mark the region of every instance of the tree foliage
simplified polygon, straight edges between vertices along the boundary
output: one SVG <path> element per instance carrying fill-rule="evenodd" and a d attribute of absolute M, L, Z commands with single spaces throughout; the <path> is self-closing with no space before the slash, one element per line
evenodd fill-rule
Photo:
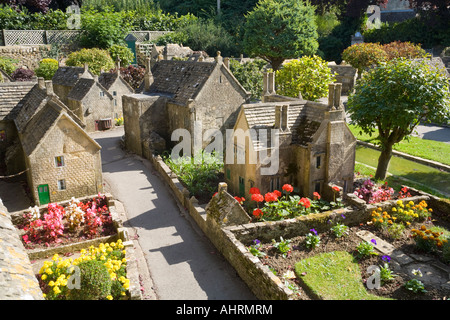
<path fill-rule="evenodd" d="M 317 26 L 315 20 L 313 7 L 299 0 L 260 0 L 255 8 L 246 15 L 245 31 L 243 41 L 243 46 L 246 53 L 252 56 L 259 57 L 271 63 L 273 69 L 277 71 L 285 59 L 292 58 L 296 58 L 303 55 L 310 55 L 315 54 L 318 48 L 318 41 Z"/>
<path fill-rule="evenodd" d="M 83 67 L 87 63 L 91 72 L 99 76 L 101 70 L 109 70 L 115 67 L 114 62 L 111 57 L 108 51 L 96 48 L 89 49 L 85 48 L 78 51 L 71 53 L 66 61 L 66 66 L 74 66 Z"/>
<path fill-rule="evenodd" d="M 328 90 L 328 85 L 336 79 L 328 66 L 327 62 L 317 56 L 305 56 L 299 59 L 293 60 L 283 65 L 281 69 L 276 72 L 276 78 L 277 93 L 283 95 L 293 97 L 298 97 L 300 92 L 304 99 L 314 101 L 322 97 L 327 96 Z"/>
<path fill-rule="evenodd" d="M 357 18 L 361 17 L 367 9 L 369 5 L 374 5 L 385 6 L 390 0 L 310 0 L 311 4 L 315 6 L 317 13 L 322 14 L 335 10 L 338 12 L 341 17 L 345 17 L 344 16 Z"/>
<path fill-rule="evenodd" d="M 251 93 L 251 99 L 256 100 L 260 99 L 262 94 L 263 88 L 263 70 L 267 63 L 266 61 L 259 59 L 254 60 L 242 63 L 234 59 L 230 59 L 230 69 L 235 77 L 244 88 Z"/>
<path fill-rule="evenodd" d="M 392 155 L 392 146 L 410 135 L 420 122 L 441 122 L 450 117 L 450 103 L 449 82 L 443 70 L 436 67 L 427 59 L 411 60 L 402 58 L 389 61 L 381 64 L 363 75 L 356 85 L 354 93 L 348 97 L 348 111 L 353 123 L 357 124 L 366 134 L 373 134 L 376 127 L 379 132 L 378 141 L 382 150 L 379 160 L 375 178 L 380 179 L 385 179 L 390 159 Z"/>

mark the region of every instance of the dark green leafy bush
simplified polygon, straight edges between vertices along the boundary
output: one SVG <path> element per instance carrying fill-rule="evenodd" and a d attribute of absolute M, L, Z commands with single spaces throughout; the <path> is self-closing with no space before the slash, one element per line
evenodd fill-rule
<path fill-rule="evenodd" d="M 104 262 L 96 260 L 88 260 L 77 264 L 80 269 L 80 289 L 71 289 L 69 297 L 72 300 L 97 300 L 104 299 L 111 293 L 112 281 Z"/>

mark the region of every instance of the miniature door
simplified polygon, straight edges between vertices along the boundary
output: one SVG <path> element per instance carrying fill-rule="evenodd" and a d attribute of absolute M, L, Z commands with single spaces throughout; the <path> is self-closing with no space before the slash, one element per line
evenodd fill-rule
<path fill-rule="evenodd" d="M 39 185 L 38 188 L 38 196 L 40 205 L 44 205 L 49 203 L 50 201 L 50 196 L 48 184 L 44 184 L 46 185 Z"/>

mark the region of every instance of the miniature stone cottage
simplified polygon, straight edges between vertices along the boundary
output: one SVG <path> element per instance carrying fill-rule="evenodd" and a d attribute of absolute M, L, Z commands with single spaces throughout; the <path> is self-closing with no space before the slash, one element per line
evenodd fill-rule
<path fill-rule="evenodd" d="M 33 85 L 15 106 L 10 108 L 10 112 L 6 118 L 13 119 L 16 132 L 11 134 L 17 142 L 9 147 L 7 152 L 14 155 L 10 160 L 15 165 L 15 169 L 25 171 L 31 194 L 36 204 L 41 205 L 48 203 L 70 199 L 72 196 L 79 197 L 95 194 L 102 191 L 102 173 L 100 147 L 83 129 L 84 125 L 80 119 L 57 97 L 53 91 L 52 81 L 46 81 L 40 77 L 38 83 Z"/>
<path fill-rule="evenodd" d="M 334 184 L 342 187 L 345 193 L 351 191 L 353 182 L 356 140 L 346 124 L 344 111 L 340 99 L 341 84 L 330 84 L 328 104 L 280 96 L 275 93 L 273 73 L 265 76 L 264 102 L 242 105 L 234 129 L 234 137 L 226 147 L 227 155 L 225 163 L 225 178 L 230 190 L 236 195 L 247 196 L 251 187 L 258 187 L 263 193 L 280 189 L 287 182 L 295 187 L 301 195 L 312 197 L 313 192 L 332 195 L 330 185 Z"/>
<path fill-rule="evenodd" d="M 151 70 L 148 66 L 144 79 L 145 89 L 143 94 L 125 95 L 123 99 L 125 142 L 127 149 L 139 155 L 143 155 L 150 150 L 164 151 L 163 147 L 171 142 L 172 132 L 177 129 L 185 129 L 193 133 L 195 123 L 200 123 L 204 132 L 209 129 L 218 129 L 224 131 L 233 128 L 239 108 L 242 104 L 248 102 L 249 94 L 239 83 L 224 63 L 219 53 L 214 62 L 163 60 L 156 63 Z"/>

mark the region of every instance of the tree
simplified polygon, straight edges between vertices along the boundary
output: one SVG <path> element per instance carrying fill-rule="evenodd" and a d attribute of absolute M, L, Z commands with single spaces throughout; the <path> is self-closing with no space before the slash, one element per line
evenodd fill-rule
<path fill-rule="evenodd" d="M 318 44 L 317 40 L 318 36 L 313 7 L 299 0 L 260 0 L 255 8 L 246 15 L 246 22 L 244 28 L 243 48 L 246 53 L 252 56 L 259 57 L 271 63 L 272 67 L 275 71 L 279 69 L 285 59 L 294 58 L 304 55 L 311 55 L 315 54 L 318 48 Z"/>
<path fill-rule="evenodd" d="M 367 9 L 369 5 L 374 5 L 385 6 L 390 0 L 310 0 L 311 4 L 314 5 L 318 14 L 324 14 L 325 12 L 329 12 L 334 9 L 337 9 L 341 17 L 347 16 L 348 17 L 358 18 L 362 16 Z"/>
<path fill-rule="evenodd" d="M 377 139 L 381 149 L 375 179 L 385 179 L 392 154 L 393 145 L 408 137 L 420 122 L 441 122 L 450 117 L 450 103 L 449 82 L 443 70 L 431 64 L 430 60 L 425 59 L 415 60 L 410 60 L 402 58 L 385 62 L 365 73 L 355 87 L 355 92 L 348 97 L 348 111 L 353 123 L 359 126 L 363 132 L 371 135 L 377 128 L 379 135 Z"/>
<path fill-rule="evenodd" d="M 282 66 L 284 67 L 276 72 L 276 77 L 277 93 L 283 95 L 293 97 L 298 97 L 300 92 L 304 99 L 314 101 L 318 100 L 319 98 L 327 96 L 328 90 L 328 85 L 336 79 L 328 66 L 327 62 L 317 56 L 306 56 L 299 59 L 293 60 Z"/>
<path fill-rule="evenodd" d="M 35 12 L 46 13 L 50 9 L 54 10 L 59 9 L 65 11 L 67 7 L 73 5 L 77 5 L 81 8 L 82 2 L 81 0 L 20 0 L 0 0 L 0 4 L 5 4 L 10 6 L 16 9 L 26 8 L 29 12 Z"/>

